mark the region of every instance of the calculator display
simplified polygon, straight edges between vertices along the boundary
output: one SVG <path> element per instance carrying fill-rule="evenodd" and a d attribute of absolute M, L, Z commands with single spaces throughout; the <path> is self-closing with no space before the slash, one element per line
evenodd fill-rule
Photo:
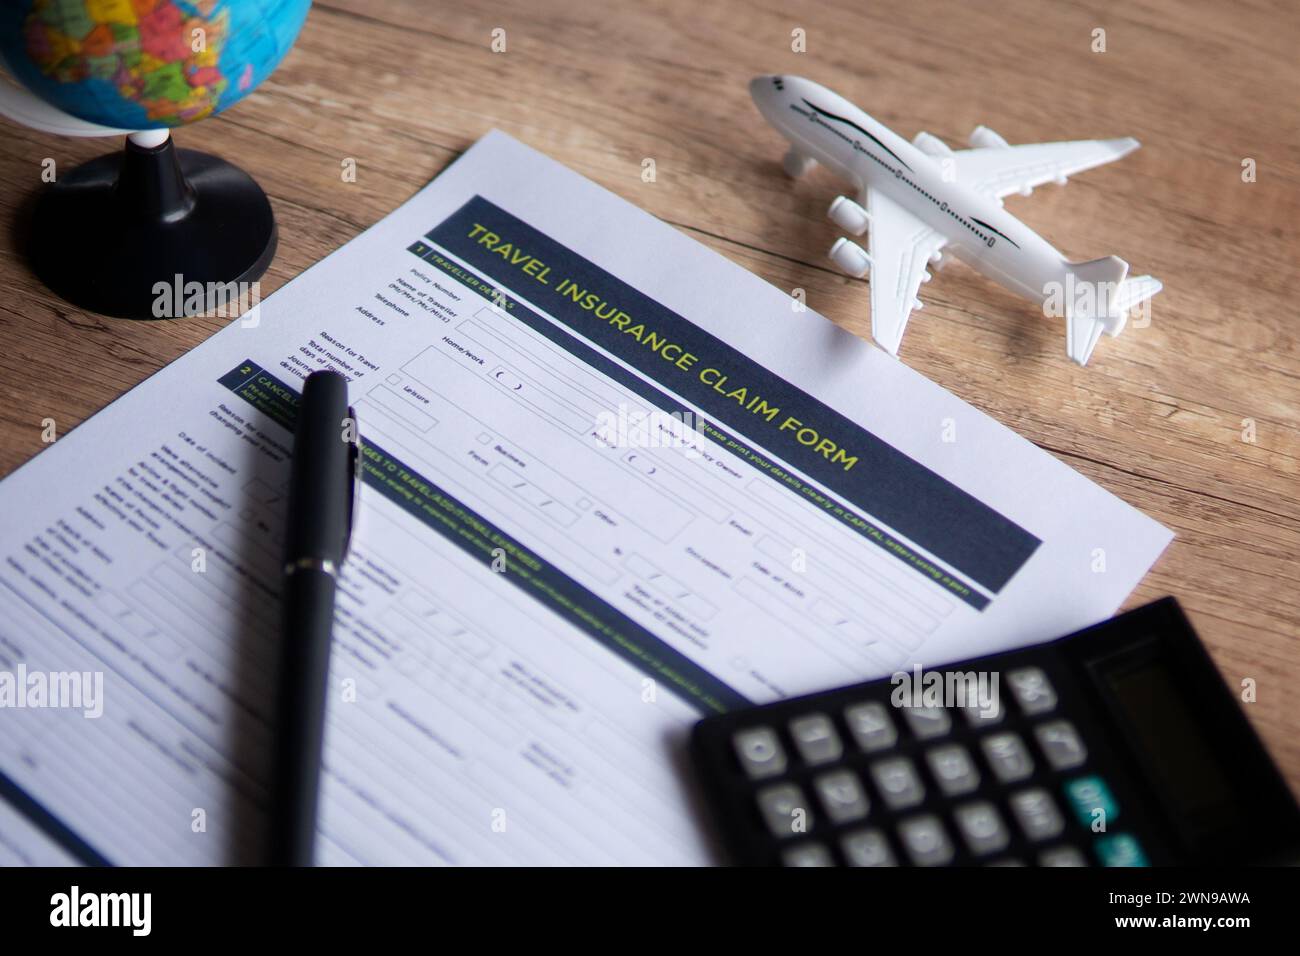
<path fill-rule="evenodd" d="M 1104 677 L 1125 719 L 1125 729 L 1133 738 L 1151 776 L 1163 783 L 1166 797 L 1180 813 L 1197 817 L 1232 801 L 1232 790 L 1210 748 L 1201 722 L 1195 715 L 1193 705 L 1176 686 L 1174 676 L 1159 660 L 1149 660 L 1132 666 L 1112 669 Z"/>

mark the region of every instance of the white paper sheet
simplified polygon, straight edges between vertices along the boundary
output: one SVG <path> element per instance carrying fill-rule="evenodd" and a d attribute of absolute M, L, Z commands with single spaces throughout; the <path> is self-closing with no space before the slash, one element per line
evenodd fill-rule
<path fill-rule="evenodd" d="M 38 706 L 0 709 L 0 772 L 96 852 L 114 863 L 205 863 L 260 860 L 277 625 L 277 575 L 293 394 L 309 370 L 332 365 L 347 373 L 369 454 L 359 522 L 338 605 L 319 852 L 324 863 L 695 863 L 712 859 L 681 754 L 690 724 L 704 713 L 982 654 L 1066 633 L 1112 614 L 1172 537 L 1168 531 L 949 393 L 692 240 L 505 135 L 492 132 L 408 203 L 263 303 L 255 321 L 237 321 L 56 443 L 0 484 L 0 671 L 103 674 L 103 714 Z"/>

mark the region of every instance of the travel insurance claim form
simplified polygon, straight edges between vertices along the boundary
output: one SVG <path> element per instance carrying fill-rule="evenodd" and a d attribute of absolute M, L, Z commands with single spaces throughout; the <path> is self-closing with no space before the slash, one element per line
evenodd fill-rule
<path fill-rule="evenodd" d="M 273 297 L 108 407 L 0 483 L 0 671 L 103 673 L 102 715 L 40 707 L 0 710 L 0 851 L 39 860 L 58 853 L 122 864 L 258 862 L 262 853 L 285 491 L 298 395 L 308 372 L 332 366 L 348 376 L 364 445 L 360 513 L 337 604 L 318 856 L 326 864 L 687 864 L 712 860 L 682 756 L 689 727 L 702 715 L 1056 637 L 1112 614 L 1170 540 L 1168 531 L 972 407 L 693 240 L 505 135 L 493 131 L 401 208 L 286 286 Z"/>

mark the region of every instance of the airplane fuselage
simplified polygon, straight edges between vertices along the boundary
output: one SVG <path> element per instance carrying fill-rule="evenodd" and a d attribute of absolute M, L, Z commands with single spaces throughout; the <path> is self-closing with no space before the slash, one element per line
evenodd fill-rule
<path fill-rule="evenodd" d="M 809 81 L 791 78 L 769 93 L 758 107 L 798 153 L 811 157 L 857 188 L 861 205 L 866 205 L 867 188 L 881 192 L 945 238 L 951 251 L 1012 291 L 1032 299 L 1045 300 L 1054 283 L 1064 283 L 1069 267 L 1063 255 L 1042 237 L 1004 209 L 999 201 L 957 182 L 960 158 L 930 156 L 843 98 Z"/>

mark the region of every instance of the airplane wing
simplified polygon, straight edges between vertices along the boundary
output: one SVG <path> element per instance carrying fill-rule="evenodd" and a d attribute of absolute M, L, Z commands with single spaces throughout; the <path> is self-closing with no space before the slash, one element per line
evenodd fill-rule
<path fill-rule="evenodd" d="M 1117 160 L 1139 147 L 1138 141 L 1132 138 L 984 147 L 957 151 L 952 154 L 957 181 L 998 199 L 1017 191 L 1027 196 L 1034 187 L 1053 181 L 1063 183 L 1067 177 L 1091 168 Z"/>
<path fill-rule="evenodd" d="M 891 354 L 896 355 L 911 312 L 922 305 L 916 295 L 920 285 L 930 277 L 926 268 L 931 256 L 943 246 L 946 239 L 875 189 L 867 191 L 864 204 L 870 213 L 869 252 L 871 261 L 870 284 L 872 334 L 877 343 Z"/>

